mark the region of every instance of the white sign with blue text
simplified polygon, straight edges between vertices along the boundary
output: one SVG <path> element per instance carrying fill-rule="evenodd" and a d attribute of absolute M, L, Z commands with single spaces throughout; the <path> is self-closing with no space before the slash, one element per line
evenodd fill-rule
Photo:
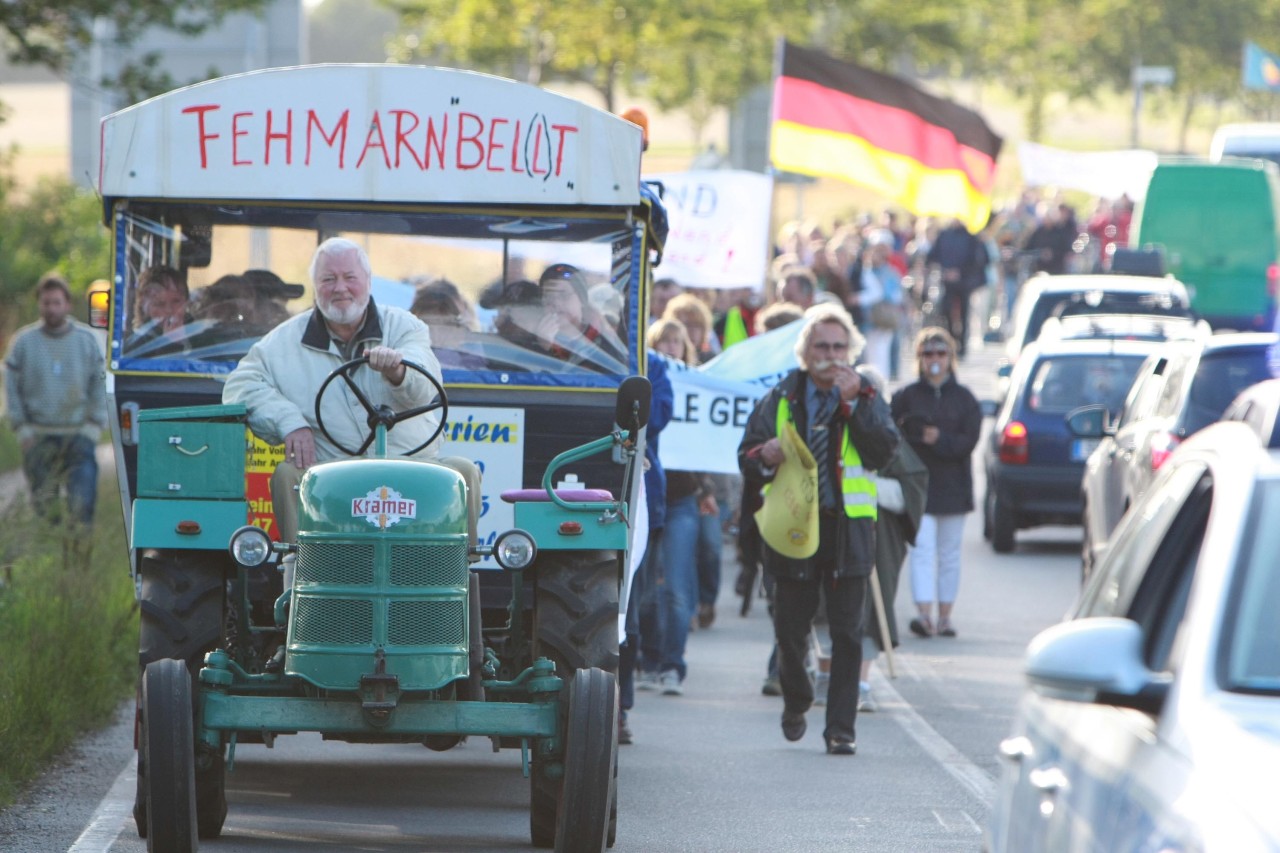
<path fill-rule="evenodd" d="M 514 506 L 502 501 L 500 496 L 503 491 L 523 488 L 522 477 L 524 458 L 524 409 L 450 406 L 441 456 L 459 456 L 472 460 L 480 469 L 482 477 L 481 514 L 477 529 L 479 544 L 491 546 L 498 534 L 514 526 Z M 479 569 L 500 569 L 490 556 L 474 566 Z"/>

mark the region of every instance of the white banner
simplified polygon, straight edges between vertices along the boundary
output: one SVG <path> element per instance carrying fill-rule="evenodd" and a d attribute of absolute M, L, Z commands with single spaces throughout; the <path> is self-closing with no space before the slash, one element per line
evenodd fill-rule
<path fill-rule="evenodd" d="M 670 228 L 659 276 L 672 278 L 685 288 L 762 288 L 767 271 L 772 190 L 772 178 L 759 173 L 733 170 L 704 170 L 644 176 L 663 183 L 663 201 L 667 212 Z"/>
<path fill-rule="evenodd" d="M 1143 198 L 1157 159 L 1155 152 L 1147 150 L 1127 150 L 1088 152 L 1075 152 L 1022 141 L 1018 146 L 1018 157 L 1025 186 L 1047 186 L 1064 189 L 1080 190 L 1103 198 L 1114 199 L 1124 194 L 1134 201 Z"/>
<path fill-rule="evenodd" d="M 660 437 L 660 458 L 664 469 L 728 473 L 738 473 L 737 451 L 747 420 L 757 401 L 780 379 L 797 366 L 793 347 L 803 322 L 797 321 L 781 328 L 736 344 L 707 364 L 695 369 L 667 359 L 668 375 L 674 394 L 673 417 Z M 649 358 L 662 357 L 651 352 Z"/>

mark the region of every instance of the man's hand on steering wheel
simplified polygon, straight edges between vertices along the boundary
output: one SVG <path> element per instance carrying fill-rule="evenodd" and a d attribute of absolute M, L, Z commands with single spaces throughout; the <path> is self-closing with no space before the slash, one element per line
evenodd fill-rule
<path fill-rule="evenodd" d="M 448 404 L 446 392 L 440 381 L 419 364 L 404 360 L 398 351 L 388 347 L 375 347 L 368 350 L 365 356 L 347 362 L 335 368 L 321 384 L 315 398 L 315 416 L 318 429 L 336 448 L 349 456 L 362 456 L 374 441 L 377 427 L 382 426 L 389 431 L 398 423 L 439 410 L 439 421 L 425 441 L 401 455 L 412 456 L 422 451 L 442 433 L 447 422 Z M 364 364 L 374 365 L 375 352 L 382 367 L 378 369 L 390 382 L 396 372 L 402 381 L 409 368 L 420 374 L 436 392 L 430 403 L 395 412 L 388 405 L 375 405 L 354 380 L 351 373 Z M 336 439 L 324 423 L 321 402 L 329 386 L 340 377 L 354 399 L 359 403 L 368 417 L 369 432 L 361 445 L 355 449 L 347 447 Z"/>
<path fill-rule="evenodd" d="M 371 368 L 381 373 L 388 382 L 394 386 L 401 385 L 406 375 L 406 369 L 403 364 L 403 356 L 398 350 L 385 346 L 380 345 L 366 348 L 364 356 L 368 358 L 368 363 Z"/>

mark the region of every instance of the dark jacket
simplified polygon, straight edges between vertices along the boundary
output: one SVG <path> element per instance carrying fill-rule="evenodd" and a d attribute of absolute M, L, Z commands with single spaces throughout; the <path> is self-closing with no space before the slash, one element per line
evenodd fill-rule
<path fill-rule="evenodd" d="M 979 238 L 972 234 L 961 224 L 958 223 L 941 231 L 927 253 L 926 263 L 931 265 L 936 264 L 944 270 L 952 269 L 959 270 L 960 276 L 959 284 L 964 291 L 971 291 L 986 284 L 986 267 L 989 261 L 989 256 L 984 244 Z"/>
<path fill-rule="evenodd" d="M 649 359 L 647 373 L 652 389 L 649 418 L 646 433 L 645 457 L 647 464 L 644 476 L 649 524 L 651 531 L 661 530 L 665 525 L 666 497 L 666 482 L 664 470 L 659 459 L 659 435 L 669 422 L 673 412 L 674 403 L 673 390 L 667 375 L 667 368 L 663 359 L 652 353 Z"/>
<path fill-rule="evenodd" d="M 825 463 L 832 472 L 833 482 L 839 482 L 842 475 L 841 442 L 834 438 L 847 430 L 865 469 L 879 469 L 892 459 L 901 440 L 884 400 L 872 393 L 870 382 L 863 381 L 864 392 L 853 405 L 843 402 L 833 417 L 833 433 Z M 797 432 L 803 438 L 808 435 L 808 417 L 805 405 L 807 372 L 794 369 L 759 401 L 748 420 L 738 453 L 740 467 L 747 481 L 766 483 L 772 480 L 774 472 L 765 470 L 760 454 L 761 446 L 777 435 L 777 415 L 780 398 L 788 399 Z M 871 573 L 875 557 L 875 520 L 868 518 L 842 518 L 834 577 L 866 577 Z M 763 566 L 777 577 L 795 580 L 811 580 L 817 577 L 813 558 L 798 560 L 784 557 L 766 545 L 763 549 Z"/>
<path fill-rule="evenodd" d="M 929 470 L 928 497 L 925 512 L 936 515 L 966 513 L 975 509 L 971 458 L 980 436 L 982 413 L 978 401 L 968 389 L 958 383 L 953 373 L 939 388 L 922 379 L 899 390 L 893 398 L 891 406 L 894 422 Z M 920 438 L 925 425 L 938 426 L 940 434 L 936 444 L 926 446 Z"/>

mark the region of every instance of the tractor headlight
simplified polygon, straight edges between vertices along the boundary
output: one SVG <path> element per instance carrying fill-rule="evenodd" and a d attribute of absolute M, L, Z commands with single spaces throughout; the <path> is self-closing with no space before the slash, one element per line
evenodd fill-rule
<path fill-rule="evenodd" d="M 537 551 L 533 538 L 529 533 L 518 529 L 512 529 L 498 536 L 493 547 L 493 555 L 495 559 L 502 568 L 509 571 L 521 570 L 527 568 L 534 561 Z"/>
<path fill-rule="evenodd" d="M 272 551 L 272 543 L 267 533 L 259 528 L 251 525 L 247 525 L 235 531 L 230 539 L 229 550 L 234 560 L 240 565 L 251 568 L 264 564 L 268 559 Z"/>

